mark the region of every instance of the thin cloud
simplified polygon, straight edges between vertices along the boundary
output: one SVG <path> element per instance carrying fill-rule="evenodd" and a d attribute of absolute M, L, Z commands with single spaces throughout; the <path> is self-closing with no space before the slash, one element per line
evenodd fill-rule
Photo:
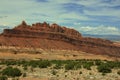
<path fill-rule="evenodd" d="M 116 27 L 112 26 L 107 26 L 102 25 L 94 27 L 92 26 L 83 26 L 78 28 L 79 31 L 85 34 L 93 34 L 106 35 L 110 34 L 119 35 L 120 33 L 120 29 Z"/>

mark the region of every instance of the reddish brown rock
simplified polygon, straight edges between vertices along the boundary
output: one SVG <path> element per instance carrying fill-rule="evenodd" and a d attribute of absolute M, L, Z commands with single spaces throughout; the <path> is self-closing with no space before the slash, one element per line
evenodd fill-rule
<path fill-rule="evenodd" d="M 117 45 L 117 46 L 111 41 L 98 38 L 81 37 L 83 36 L 77 31 L 76 30 L 64 27 L 61 27 L 60 25 L 53 23 L 55 24 L 50 25 L 47 23 L 46 22 L 42 23 L 36 23 L 31 25 L 33 26 L 27 25 L 27 24 L 24 20 L 21 24 L 16 27 L 12 29 L 5 29 L 3 33 L 1 34 L 0 39 L 0 44 L 3 45 L 10 46 L 12 45 L 22 47 L 31 47 L 47 49 L 61 49 L 74 50 L 78 50 L 90 53 L 97 54 L 102 54 L 111 56 L 120 57 L 120 46 Z"/>

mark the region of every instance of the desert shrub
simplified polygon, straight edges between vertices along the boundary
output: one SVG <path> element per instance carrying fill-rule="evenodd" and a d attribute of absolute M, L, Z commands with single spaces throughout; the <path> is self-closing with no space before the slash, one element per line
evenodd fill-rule
<path fill-rule="evenodd" d="M 62 65 L 60 64 L 56 64 L 54 67 L 54 69 L 61 69 L 62 67 Z"/>
<path fill-rule="evenodd" d="M 4 61 L 0 64 L 4 64 L 8 66 L 11 65 L 16 65 L 17 64 L 16 61 L 10 60 L 8 61 L 6 60 Z"/>
<path fill-rule="evenodd" d="M 106 73 L 110 73 L 111 72 L 111 68 L 106 64 L 103 64 L 97 67 L 97 68 L 99 72 Z"/>
<path fill-rule="evenodd" d="M 28 70 L 28 67 L 26 66 L 23 67 L 24 70 Z"/>
<path fill-rule="evenodd" d="M 4 69 L 3 68 L 2 74 L 5 75 L 9 76 L 10 77 L 18 77 L 22 75 L 21 71 L 17 68 L 8 67 Z"/>
<path fill-rule="evenodd" d="M 117 62 L 113 61 L 115 62 L 111 61 L 109 61 L 108 64 L 111 68 L 120 68 L 120 62 L 116 61 Z"/>
<path fill-rule="evenodd" d="M 83 67 L 84 68 L 88 70 L 91 70 L 91 66 L 87 64 L 84 64 Z"/>
<path fill-rule="evenodd" d="M 7 77 L 5 76 L 0 76 L 0 80 L 7 80 Z"/>
<path fill-rule="evenodd" d="M 38 61 L 30 60 L 32 61 L 28 62 L 29 66 L 33 67 L 31 68 L 36 68 L 38 65 Z"/>
<path fill-rule="evenodd" d="M 106 61 L 106 65 L 110 67 L 111 69 L 117 67 L 117 66 L 116 62 L 110 61 Z"/>
<path fill-rule="evenodd" d="M 95 63 L 95 65 L 99 66 L 100 65 L 103 63 L 99 60 L 96 60 Z"/>
<path fill-rule="evenodd" d="M 21 65 L 25 66 L 29 65 L 29 62 L 24 60 L 18 61 L 18 64 Z"/>
<path fill-rule="evenodd" d="M 118 71 L 117 74 L 120 75 L 120 71 Z"/>
<path fill-rule="evenodd" d="M 66 64 L 65 67 L 66 70 L 72 70 L 76 68 L 74 68 L 75 64 L 73 63 L 68 63 L 70 64 Z"/>
<path fill-rule="evenodd" d="M 51 65 L 50 61 L 46 60 L 43 60 L 39 61 L 39 62 L 38 66 L 39 64 L 39 68 L 46 68 L 50 66 L 51 66 Z"/>
<path fill-rule="evenodd" d="M 47 60 L 41 60 L 37 61 L 33 60 L 29 62 L 28 61 L 29 66 L 32 66 L 34 68 L 38 67 L 41 68 L 46 68 L 50 66 L 51 66 L 51 62 Z"/>
<path fill-rule="evenodd" d="M 89 74 L 90 75 L 92 75 L 91 71 Z"/>
<path fill-rule="evenodd" d="M 103 76 L 107 75 L 105 74 L 107 73 L 102 73 Z"/>
<path fill-rule="evenodd" d="M 54 64 L 55 64 L 54 69 L 61 69 L 62 67 L 65 63 L 65 61 L 61 60 L 52 60 L 51 63 Z"/>
<path fill-rule="evenodd" d="M 81 68 L 81 64 L 80 63 L 76 63 L 78 64 L 75 64 L 75 69 L 80 69 Z"/>
<path fill-rule="evenodd" d="M 91 66 L 95 65 L 92 63 L 94 62 L 87 62 L 83 63 L 83 68 L 88 69 L 86 70 L 91 70 Z"/>
<path fill-rule="evenodd" d="M 57 71 L 53 70 L 52 69 L 52 74 L 55 75 L 57 74 Z"/>
<path fill-rule="evenodd" d="M 79 74 L 82 74 L 82 71 L 80 71 Z"/>
<path fill-rule="evenodd" d="M 67 77 L 67 75 L 64 76 Z"/>
<path fill-rule="evenodd" d="M 22 76 L 25 77 L 28 75 L 25 73 L 24 72 Z"/>

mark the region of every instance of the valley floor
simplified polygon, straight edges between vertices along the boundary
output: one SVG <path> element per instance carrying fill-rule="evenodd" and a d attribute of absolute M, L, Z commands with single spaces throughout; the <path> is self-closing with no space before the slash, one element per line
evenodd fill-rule
<path fill-rule="evenodd" d="M 119 80 L 120 78 L 120 62 L 111 61 L 95 60 L 88 60 L 82 59 L 80 60 L 32 60 L 28 61 L 24 60 L 1 60 L 0 65 L 1 70 L 0 76 L 4 74 L 5 76 L 5 71 L 7 71 L 8 70 L 9 73 L 9 70 L 10 69 L 5 70 L 3 70 L 9 67 L 18 68 L 22 73 L 23 74 L 19 77 L 11 77 L 7 76 L 8 78 L 8 80 Z M 12 72 L 10 73 L 15 75 L 15 73 Z M 7 75 L 9 74 L 7 73 L 6 73 Z M 1 78 L 0 80 L 2 80 Z M 111 64 L 113 65 L 110 65 Z M 104 67 L 105 66 L 107 67 Z"/>
<path fill-rule="evenodd" d="M 41 68 L 37 67 L 33 68 L 31 66 L 27 66 L 27 70 L 26 71 L 22 65 L 10 65 L 10 66 L 19 68 L 22 72 L 23 73 L 27 74 L 23 77 L 23 75 L 19 77 L 19 79 L 20 80 L 120 80 L 120 73 L 118 75 L 118 71 L 120 72 L 120 68 L 116 68 L 112 69 L 111 68 L 112 72 L 105 74 L 98 72 L 97 67 L 96 65 L 90 67 L 92 68 L 89 70 L 82 67 L 79 69 L 71 70 L 67 70 L 63 67 L 59 69 L 54 68 L 55 64 L 52 65 L 52 66 L 45 68 Z M 69 60 L 73 60 L 73 62 L 77 60 L 85 59 L 86 60 L 93 60 L 110 61 L 118 61 L 120 60 L 119 58 L 111 57 L 104 55 L 98 55 L 87 53 L 80 51 L 62 50 L 52 50 L 34 49 L 26 48 L 20 49 L 22 48 L 8 47 L 1 47 L 0 50 L 0 61 L 5 60 L 10 61 L 8 60 L 13 60 L 18 61 L 25 60 L 29 61 L 30 60 L 60 60 L 64 61 Z M 3 64 L 5 65 L 1 64 L 0 65 L 1 70 L 9 66 L 5 64 Z M 7 79 L 10 80 L 14 80 L 10 78 L 9 78 Z M 13 79 L 16 80 L 18 79 L 18 78 Z M 118 63 L 119 67 L 120 67 L 120 62 L 119 65 Z M 66 64 L 62 65 L 65 66 Z"/>

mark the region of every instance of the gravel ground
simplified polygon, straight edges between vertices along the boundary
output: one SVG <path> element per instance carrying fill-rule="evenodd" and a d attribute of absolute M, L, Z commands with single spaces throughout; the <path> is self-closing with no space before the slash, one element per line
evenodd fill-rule
<path fill-rule="evenodd" d="M 58 69 L 53 69 L 49 68 L 45 69 L 36 68 L 32 71 L 28 71 L 26 72 L 27 74 L 27 78 L 21 78 L 20 80 L 27 80 L 29 79 L 28 78 L 32 78 L 28 80 L 119 80 L 120 80 L 120 75 L 117 74 L 117 71 L 119 70 L 112 70 L 112 73 L 108 73 L 104 75 L 101 74 L 103 73 L 99 73 L 95 68 L 97 67 L 93 66 L 92 69 L 93 70 L 88 70 L 81 68 L 83 69 L 76 70 L 72 70 Z M 51 73 L 54 71 L 55 71 L 55 74 Z M 81 74 L 79 73 L 82 72 Z"/>

